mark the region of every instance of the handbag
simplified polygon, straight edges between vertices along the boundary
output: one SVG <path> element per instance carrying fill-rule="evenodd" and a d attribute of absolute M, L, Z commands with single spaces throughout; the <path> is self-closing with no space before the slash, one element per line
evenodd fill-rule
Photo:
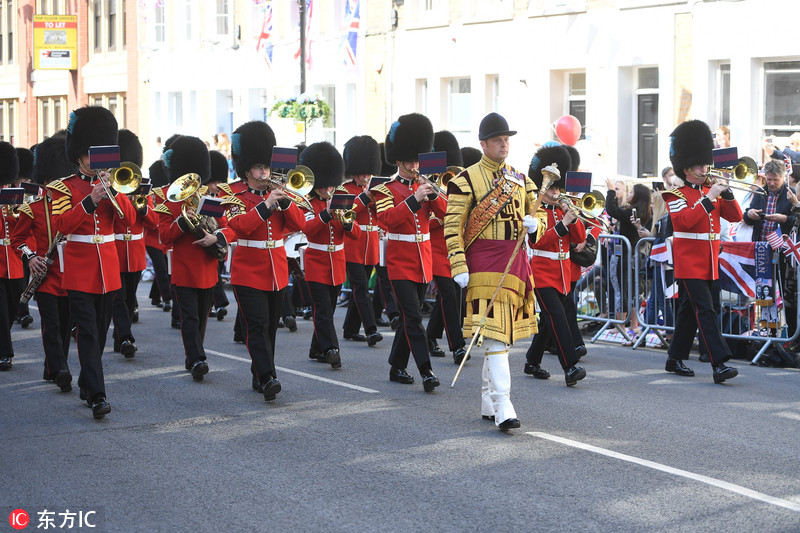
<path fill-rule="evenodd" d="M 582 267 L 590 267 L 594 265 L 596 261 L 598 250 L 598 245 L 596 241 L 592 244 L 587 243 L 583 250 L 579 252 L 575 251 L 576 246 L 574 243 L 570 243 L 570 258 L 573 262 Z"/>

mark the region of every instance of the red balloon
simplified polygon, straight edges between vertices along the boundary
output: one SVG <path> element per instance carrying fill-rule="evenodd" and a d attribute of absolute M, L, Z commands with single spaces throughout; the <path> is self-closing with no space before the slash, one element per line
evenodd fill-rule
<path fill-rule="evenodd" d="M 581 125 L 578 119 L 571 115 L 564 115 L 558 119 L 555 125 L 555 129 L 557 136 L 562 143 L 573 146 L 580 139 L 581 131 Z"/>

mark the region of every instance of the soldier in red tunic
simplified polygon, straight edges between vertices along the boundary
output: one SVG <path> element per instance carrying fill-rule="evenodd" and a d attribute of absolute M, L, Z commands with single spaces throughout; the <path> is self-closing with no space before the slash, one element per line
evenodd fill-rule
<path fill-rule="evenodd" d="M 45 189 L 39 198 L 21 207 L 19 220 L 12 236 L 12 245 L 21 253 L 23 261 L 27 262 L 33 276 L 45 275 L 34 295 L 40 316 L 43 348 L 45 357 L 43 379 L 54 382 L 64 393 L 72 390 L 72 378 L 67 361 L 68 357 L 72 324 L 67 293 L 62 284 L 63 266 L 59 253 L 53 254 L 51 264 L 47 265 L 45 256 L 57 235 L 52 200 Z M 43 186 L 60 177 L 71 175 L 77 170 L 77 166 L 68 160 L 64 148 L 66 132 L 62 131 L 36 145 L 33 182 Z M 32 249 L 28 243 L 32 235 Z"/>
<path fill-rule="evenodd" d="M 118 137 L 117 121 L 111 112 L 101 107 L 83 107 L 71 112 L 65 145 L 68 158 L 78 164 L 80 173 L 49 183 L 48 188 L 53 198 L 53 213 L 56 217 L 56 229 L 66 236 L 63 284 L 68 294 L 70 312 L 77 326 L 77 344 L 81 370 L 78 381 L 82 400 L 86 400 L 96 418 L 101 418 L 111 411 L 110 405 L 107 401 L 101 358 L 110 322 L 114 292 L 120 288 L 120 271 L 114 236 L 114 224 L 119 215 L 100 180 L 107 183 L 109 176 L 108 172 L 91 170 L 88 153 L 90 146 L 116 145 Z M 132 221 L 136 212 L 126 195 L 117 192 L 114 197 L 125 219 Z"/>
<path fill-rule="evenodd" d="M 168 269 L 166 252 L 169 248 L 161 242 L 157 226 L 153 228 L 145 227 L 145 242 L 146 252 L 152 263 L 154 275 L 150 292 L 151 303 L 160 307 L 166 312 L 171 311 L 170 277 Z M 162 159 L 157 159 L 149 168 L 148 173 L 152 187 L 151 193 L 148 197 L 148 205 L 153 210 L 164 201 L 164 196 L 169 183 Z"/>
<path fill-rule="evenodd" d="M 712 284 L 718 277 L 718 258 L 720 250 L 720 217 L 732 223 L 742 221 L 742 210 L 727 185 L 721 182 L 709 186 L 705 175 L 713 161 L 714 141 L 709 127 L 703 121 L 693 120 L 680 124 L 671 134 L 670 159 L 676 175 L 684 181 L 684 186 L 665 191 L 662 196 L 667 204 L 673 227 L 673 251 L 674 273 L 678 286 L 680 302 L 676 315 L 674 336 L 669 348 L 665 370 L 683 376 L 693 376 L 694 372 L 684 364 L 692 347 L 695 335 L 699 329 L 699 342 L 709 356 L 713 369 L 713 379 L 716 384 L 738 376 L 738 369 L 723 364 L 733 355 L 720 332 L 719 321 L 712 302 Z"/>
<path fill-rule="evenodd" d="M 0 259 L 0 370 L 5 371 L 12 369 L 12 360 L 14 353 L 10 330 L 17 315 L 20 291 L 19 286 L 24 275 L 22 262 L 15 249 L 11 245 L 11 235 L 17 222 L 13 212 L 15 206 L 5 205 L 0 208 L 0 218 L 2 222 L 0 226 L 0 244 L 4 253 Z M 5 188 L 14 183 L 17 178 L 19 166 L 18 158 L 15 148 L 9 143 L 0 141 L 0 188 Z"/>
<path fill-rule="evenodd" d="M 353 209 L 356 214 L 355 222 L 361 230 L 359 238 L 355 240 L 349 239 L 345 240 L 345 250 L 347 274 L 351 289 L 351 295 L 343 326 L 344 339 L 366 342 L 372 347 L 384 338 L 378 331 L 368 286 L 370 276 L 379 259 L 380 233 L 375 205 L 367 188 L 371 177 L 380 173 L 382 157 L 377 141 L 368 136 L 356 136 L 347 141 L 343 151 L 346 181 L 343 187 L 347 192 L 356 196 Z M 365 335 L 360 335 L 359 330 L 363 322 Z"/>
<path fill-rule="evenodd" d="M 330 364 L 335 369 L 341 367 L 341 359 L 333 315 L 341 288 L 346 278 L 346 261 L 344 247 L 344 239 L 358 240 L 361 231 L 358 225 L 341 221 L 330 208 L 330 200 L 335 190 L 341 185 L 344 174 L 343 158 L 332 144 L 320 141 L 309 146 L 300 154 L 300 163 L 310 168 L 314 174 L 315 182 L 310 201 L 313 211 L 305 214 L 306 221 L 303 231 L 308 241 L 304 257 L 305 277 L 313 303 L 314 332 L 308 357 Z"/>
<path fill-rule="evenodd" d="M 423 389 L 427 392 L 434 390 L 440 383 L 432 370 L 426 332 L 422 323 L 421 310 L 428 284 L 433 278 L 433 270 L 430 237 L 431 213 L 442 219 L 446 211 L 446 202 L 437 196 L 431 185 L 418 179 L 418 154 L 432 151 L 434 134 L 430 119 L 420 114 L 415 113 L 402 116 L 393 123 L 385 141 L 387 160 L 397 163 L 398 173 L 392 181 L 377 187 L 373 190 L 380 225 L 386 228 L 387 238 L 386 260 L 389 278 L 400 310 L 400 326 L 396 333 L 389 358 L 390 369 L 389 380 L 410 385 L 415 380 L 406 370 L 409 357 L 412 352 L 423 382 Z"/>
<path fill-rule="evenodd" d="M 251 359 L 252 387 L 262 393 L 266 401 L 274 400 L 282 388 L 277 378 L 274 360 L 275 341 L 282 300 L 288 281 L 288 268 L 283 237 L 285 233 L 300 231 L 305 223 L 304 215 L 282 190 L 273 186 L 269 181 L 272 150 L 276 143 L 272 129 L 265 122 L 253 121 L 242 125 L 231 135 L 231 149 L 236 173 L 248 187 L 237 187 L 234 194 L 226 196 L 223 204 L 226 208 L 229 227 L 237 233 L 237 246 L 231 262 L 231 282 L 244 326 L 244 337 Z"/>
<path fill-rule="evenodd" d="M 208 195 L 221 198 L 228 196 L 232 191 L 227 184 L 227 180 L 229 175 L 229 169 L 228 160 L 224 154 L 216 150 L 209 151 L 211 176 L 207 184 L 208 188 Z M 222 276 L 225 269 L 225 261 L 220 261 L 218 267 L 218 280 L 212 293 L 212 302 L 213 306 L 210 312 L 210 317 L 215 317 L 218 321 L 222 321 L 227 314 L 227 308 L 229 301 L 224 289 L 224 282 Z"/>

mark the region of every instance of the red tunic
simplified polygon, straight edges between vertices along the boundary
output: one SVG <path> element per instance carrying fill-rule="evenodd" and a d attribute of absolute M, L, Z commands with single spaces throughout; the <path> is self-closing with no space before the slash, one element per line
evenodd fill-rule
<path fill-rule="evenodd" d="M 231 283 L 266 291 L 279 291 L 288 285 L 288 267 L 285 248 L 282 243 L 284 234 L 302 230 L 306 219 L 295 203 L 290 202 L 287 209 L 280 211 L 270 211 L 263 203 L 264 197 L 246 189 L 226 197 L 222 204 L 226 206 L 229 227 L 236 232 L 238 244 L 233 254 L 231 266 Z"/>
<path fill-rule="evenodd" d="M 726 200 L 721 198 L 711 201 L 705 195 L 709 189 L 687 184 L 682 187 L 665 191 L 662 196 L 667 204 L 673 227 L 673 253 L 674 275 L 676 279 L 718 280 L 718 261 L 721 243 L 719 237 L 721 217 L 730 222 L 742 221 L 742 211 L 736 199 Z"/>
<path fill-rule="evenodd" d="M 360 195 L 366 190 L 355 183 L 351 181 L 343 185 L 347 192 L 356 195 L 353 209 L 356 214 L 355 222 L 361 230 L 359 238 L 355 240 L 345 239 L 345 253 L 347 262 L 356 263 L 364 265 L 374 265 L 378 263 L 379 259 L 380 236 L 375 206 L 374 202 L 369 201 L 365 206 L 364 199 Z"/>
<path fill-rule="evenodd" d="M 17 224 L 12 234 L 12 246 L 23 254 L 27 251 L 23 247 L 29 247 L 30 252 L 43 258 L 51 243 L 51 240 L 56 234 L 51 202 L 48 198 L 44 197 L 31 202 L 20 208 L 20 216 Z M 66 292 L 62 287 L 63 270 L 58 253 L 53 256 L 53 262 L 48 268 L 47 274 L 36 292 L 43 292 L 59 296 L 66 296 Z M 48 218 L 50 219 L 49 230 L 48 229 Z"/>
<path fill-rule="evenodd" d="M 573 282 L 579 281 L 582 276 L 582 267 L 573 261 L 570 261 L 572 273 L 571 280 Z M 601 227 L 596 225 L 589 224 L 585 225 L 589 230 L 587 233 L 587 239 L 590 234 L 594 239 L 597 243 L 599 236 L 603 231 Z"/>
<path fill-rule="evenodd" d="M 303 231 L 308 241 L 308 245 L 305 249 L 304 261 L 305 279 L 310 282 L 317 282 L 333 286 L 343 284 L 346 278 L 346 261 L 344 249 L 344 243 L 345 237 L 351 240 L 358 240 L 361 231 L 358 225 L 352 224 L 352 231 L 346 231 L 339 220 L 331 217 L 326 210 L 327 201 L 314 196 L 310 201 L 314 212 L 305 212 L 306 221 Z"/>
<path fill-rule="evenodd" d="M 450 263 L 448 256 L 448 252 L 444 234 L 444 226 L 443 220 L 433 215 L 430 221 L 432 260 L 433 276 L 452 277 Z"/>
<path fill-rule="evenodd" d="M 115 291 L 121 287 L 119 263 L 114 238 L 114 221 L 120 217 L 108 198 L 103 200 L 92 211 L 93 201 L 89 198 L 93 185 L 78 174 L 49 183 L 48 188 L 53 198 L 53 212 L 56 216 L 56 229 L 68 237 L 64 249 L 64 268 L 63 285 L 64 289 L 99 294 Z M 135 216 L 135 209 L 125 194 L 118 193 L 115 197 L 127 220 L 133 220 Z"/>
<path fill-rule="evenodd" d="M 532 244 L 533 254 L 531 265 L 535 287 L 540 288 L 547 287 L 554 288 L 563 294 L 567 294 L 570 289 L 572 274 L 572 263 L 569 259 L 570 243 L 578 244 L 584 241 L 586 237 L 585 228 L 582 221 L 578 220 L 568 226 L 561 222 L 565 213 L 560 206 L 553 206 L 545 205 L 544 209 L 547 214 L 547 231 Z"/>
<path fill-rule="evenodd" d="M 133 224 L 128 224 L 126 220 L 116 218 L 114 223 L 115 239 L 119 260 L 121 272 L 142 272 L 146 266 L 146 252 L 145 248 L 146 242 L 144 238 L 146 226 L 157 231 L 158 218 L 154 212 L 148 207 L 146 215 L 141 214 L 137 209 Z"/>
<path fill-rule="evenodd" d="M 0 224 L 0 245 L 2 245 L 3 254 L 0 260 L 0 277 L 7 279 L 18 279 L 24 276 L 21 258 L 12 244 L 11 237 L 18 220 L 12 215 L 8 206 L 4 206 L 0 211 L 0 217 L 2 217 L 2 224 Z"/>
<path fill-rule="evenodd" d="M 441 198 L 431 201 L 417 202 L 413 195 L 418 187 L 417 182 L 407 180 L 399 177 L 372 190 L 375 198 L 379 224 L 387 229 L 387 241 L 386 260 L 389 279 L 413 281 L 419 283 L 427 283 L 432 280 L 433 270 L 430 237 L 430 224 L 431 212 L 443 220 L 446 210 L 446 202 Z"/>

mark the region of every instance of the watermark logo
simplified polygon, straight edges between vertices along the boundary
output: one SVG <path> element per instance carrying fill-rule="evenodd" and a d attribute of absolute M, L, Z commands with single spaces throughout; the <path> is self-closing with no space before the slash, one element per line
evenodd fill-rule
<path fill-rule="evenodd" d="M 21 509 L 16 509 L 10 513 L 9 518 L 9 523 L 13 528 L 18 530 L 23 529 L 28 526 L 29 522 L 29 515 L 25 510 Z"/>
<path fill-rule="evenodd" d="M 34 528 L 43 530 L 58 529 L 74 529 L 93 528 L 97 527 L 97 512 L 93 510 L 89 511 L 70 511 L 69 509 L 59 512 L 45 509 L 34 513 L 37 517 L 38 523 Z M 29 514 L 23 509 L 16 509 L 9 514 L 9 523 L 14 529 L 21 530 L 31 525 L 31 520 Z"/>

